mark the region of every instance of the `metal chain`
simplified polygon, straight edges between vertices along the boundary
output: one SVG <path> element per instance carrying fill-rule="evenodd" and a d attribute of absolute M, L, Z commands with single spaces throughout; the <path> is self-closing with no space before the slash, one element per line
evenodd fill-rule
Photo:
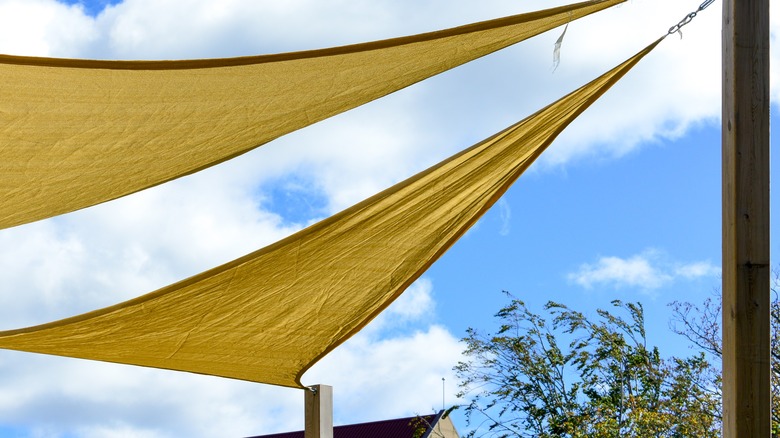
<path fill-rule="evenodd" d="M 668 34 L 669 35 L 676 33 L 680 33 L 681 38 L 682 36 L 681 28 L 689 23 L 696 17 L 698 13 L 702 11 L 716 1 L 714 0 L 705 0 L 699 7 L 696 11 L 690 13 L 683 18 L 680 22 L 673 26 L 669 29 Z"/>

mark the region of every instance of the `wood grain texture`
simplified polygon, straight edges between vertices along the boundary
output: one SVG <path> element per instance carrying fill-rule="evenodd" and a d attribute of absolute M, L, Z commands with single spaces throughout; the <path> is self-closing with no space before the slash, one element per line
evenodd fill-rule
<path fill-rule="evenodd" d="M 769 314 L 770 292 L 769 239 L 769 0 L 725 0 L 723 14 L 723 257 L 723 435 L 727 438 L 770 437 L 770 397 Z"/>

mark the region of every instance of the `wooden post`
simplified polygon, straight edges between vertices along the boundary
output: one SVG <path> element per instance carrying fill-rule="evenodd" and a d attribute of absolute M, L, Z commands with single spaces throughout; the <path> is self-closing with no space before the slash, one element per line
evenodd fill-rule
<path fill-rule="evenodd" d="M 304 438 L 333 438 L 333 406 L 332 387 L 325 385 L 315 385 L 305 390 L 305 427 Z"/>
<path fill-rule="evenodd" d="M 728 438 L 770 437 L 770 355 L 769 348 L 770 324 L 769 320 L 770 288 L 769 244 L 769 0 L 723 0 L 723 116 L 722 120 L 723 162 L 723 303 L 723 437 Z"/>

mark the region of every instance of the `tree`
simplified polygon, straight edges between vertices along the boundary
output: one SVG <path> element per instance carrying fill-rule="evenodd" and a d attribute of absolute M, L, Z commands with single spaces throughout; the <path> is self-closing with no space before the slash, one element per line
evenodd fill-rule
<path fill-rule="evenodd" d="M 698 349 L 712 358 L 713 362 L 720 363 L 722 358 L 722 343 L 720 326 L 721 320 L 721 310 L 720 299 L 714 300 L 710 297 L 700 306 L 695 305 L 688 302 L 674 302 L 670 304 L 674 313 L 671 328 L 674 332 L 685 337 Z M 780 300 L 778 296 L 778 286 L 780 286 L 780 274 L 775 269 L 771 290 L 773 299 L 770 304 L 770 360 L 771 410 L 771 429 L 773 438 L 780 437 Z M 711 368 L 709 372 L 716 375 L 717 381 L 715 388 L 717 398 L 721 399 L 720 369 Z"/>
<path fill-rule="evenodd" d="M 713 378 L 712 368 L 703 352 L 688 358 L 662 359 L 657 347 L 647 347 L 642 304 L 613 301 L 614 311 L 598 310 L 595 321 L 559 303 L 550 302 L 544 307 L 552 322 L 530 311 L 523 302 L 510 296 L 511 302 L 496 314 L 501 324 L 496 334 L 484 335 L 470 328 L 465 339 L 467 360 L 455 366 L 461 389 L 460 397 L 470 397 L 471 401 L 465 408 L 468 424 L 478 426 L 466 436 L 505 437 L 712 437 L 719 436 L 720 420 L 714 413 L 719 411 L 720 402 Z M 564 347 L 559 346 L 559 339 L 565 339 Z"/>

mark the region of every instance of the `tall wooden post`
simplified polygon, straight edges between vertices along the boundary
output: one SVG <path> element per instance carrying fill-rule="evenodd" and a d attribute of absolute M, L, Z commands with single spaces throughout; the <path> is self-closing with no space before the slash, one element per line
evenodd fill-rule
<path fill-rule="evenodd" d="M 304 438 L 333 438 L 333 406 L 332 387 L 325 385 L 315 385 L 305 390 L 305 427 Z"/>
<path fill-rule="evenodd" d="M 770 392 L 769 319 L 770 287 L 769 244 L 769 0 L 724 0 L 723 37 L 723 231 L 723 437 L 728 438 L 770 437 Z"/>

